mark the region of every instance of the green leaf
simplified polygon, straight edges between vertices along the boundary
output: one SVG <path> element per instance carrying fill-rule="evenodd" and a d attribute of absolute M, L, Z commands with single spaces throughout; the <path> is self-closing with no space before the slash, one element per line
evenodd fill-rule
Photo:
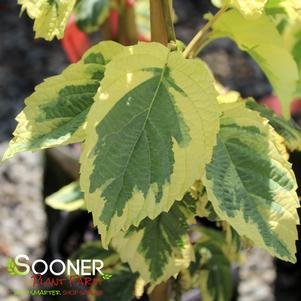
<path fill-rule="evenodd" d="M 277 26 L 278 31 L 282 34 L 285 46 L 292 54 L 297 64 L 299 71 L 299 77 L 301 74 L 301 2 L 298 0 L 269 0 L 265 10 L 267 15 L 271 16 L 274 22 Z M 301 83 L 300 79 L 297 88 L 300 89 L 296 92 L 296 96 L 300 97 L 301 93 L 300 91 Z"/>
<path fill-rule="evenodd" d="M 301 151 L 301 130 L 297 128 L 297 127 L 293 120 L 287 120 L 281 117 L 278 117 L 273 111 L 262 105 L 258 104 L 252 99 L 247 99 L 246 104 L 247 107 L 255 111 L 259 112 L 261 116 L 269 120 L 270 125 L 275 129 L 278 134 L 284 138 L 285 143 L 287 147 L 290 151 Z"/>
<path fill-rule="evenodd" d="M 194 245 L 195 255 L 195 262 L 191 263 L 188 271 L 190 275 L 191 283 L 192 287 L 199 287 L 203 301 L 230 301 L 232 293 L 232 286 L 231 263 L 225 251 L 226 239 L 224 234 L 220 231 L 201 227 L 198 232 L 200 236 Z"/>
<path fill-rule="evenodd" d="M 301 74 L 301 20 L 296 27 L 292 29 L 291 33 L 293 36 L 293 43 L 291 51 L 298 66 L 300 74 Z"/>
<path fill-rule="evenodd" d="M 269 0 L 211 0 L 211 1 L 215 6 L 220 8 L 223 6 L 228 5 L 237 9 L 245 18 L 250 19 L 258 18 L 259 16 L 263 14 L 264 10 L 265 7 L 268 1 Z"/>
<path fill-rule="evenodd" d="M 21 11 L 26 10 L 28 15 L 34 20 L 34 24 L 35 38 L 43 38 L 49 41 L 56 37 L 59 39 L 63 38 L 65 28 L 70 17 L 76 2 L 76 0 L 18 0 L 18 4 L 22 5 Z"/>
<path fill-rule="evenodd" d="M 93 32 L 99 30 L 101 24 L 107 19 L 109 12 L 109 0 L 80 0 L 77 4 L 75 10 L 75 14 L 76 22 L 78 26 L 82 31 L 88 32 Z"/>
<path fill-rule="evenodd" d="M 301 76 L 301 16 L 300 17 L 300 18 L 291 23 L 287 25 L 283 33 L 283 37 L 285 44 L 286 47 L 292 54 L 298 67 L 299 73 L 300 78 Z M 296 96 L 300 98 L 301 94 L 300 92 L 301 91 L 297 91 Z M 300 90 L 301 83 L 301 79 L 300 79 L 298 85 L 299 83 L 299 89 Z"/>
<path fill-rule="evenodd" d="M 105 76 L 88 116 L 87 137 L 81 160 L 81 187 L 85 194 L 87 209 L 93 213 L 94 222 L 98 227 L 105 248 L 111 239 L 122 230 L 126 231 L 132 224 L 136 226 L 146 217 L 155 218 L 162 212 L 170 209 L 175 200 L 181 200 L 196 178 L 200 178 L 206 164 L 210 161 L 218 130 L 220 113 L 216 98 L 217 97 L 212 76 L 206 66 L 199 60 L 187 60 L 178 52 L 172 52 L 167 48 L 157 43 L 140 43 L 137 45 L 128 47 L 107 65 Z"/>
<path fill-rule="evenodd" d="M 45 199 L 46 204 L 54 209 L 69 211 L 73 211 L 81 209 L 85 209 L 84 196 L 82 192 L 80 191 L 80 187 L 78 182 L 74 182 L 65 186 L 55 193 L 49 196 Z"/>
<path fill-rule="evenodd" d="M 114 266 L 120 263 L 120 258 L 118 254 L 112 250 L 111 249 L 107 250 L 102 247 L 100 241 L 92 241 L 84 243 L 83 243 L 78 250 L 74 252 L 70 258 L 72 261 L 89 259 L 90 260 L 96 259 L 100 259 L 104 262 L 104 266 L 103 271 L 106 272 L 111 271 L 112 267 L 114 270 Z"/>
<path fill-rule="evenodd" d="M 167 280 L 171 277 L 179 273 L 179 271 L 188 267 L 190 263 L 194 258 L 193 253 L 192 246 L 189 239 L 188 230 L 189 229 L 188 220 L 194 217 L 196 212 L 196 202 L 187 194 L 183 201 L 176 201 L 168 213 L 164 212 L 153 220 L 147 218 L 142 221 L 138 227 L 131 227 L 127 233 L 120 232 L 113 240 L 113 245 L 119 254 L 123 262 L 128 262 L 132 270 L 139 273 L 145 282 L 150 282 L 153 286 L 159 283 Z"/>
<path fill-rule="evenodd" d="M 97 278 L 99 283 L 91 288 L 92 291 L 102 292 L 102 294 L 98 297 L 91 295 L 91 300 L 100 300 L 102 301 L 111 300 L 131 301 L 134 297 L 134 290 L 139 274 L 131 272 L 127 264 L 122 264 L 118 255 L 112 249 L 106 250 L 101 246 L 100 240 L 83 243 L 77 251 L 73 253 L 70 259 L 73 261 L 89 259 L 89 260 L 100 259 L 104 262 L 103 275 L 98 275 Z"/>
<path fill-rule="evenodd" d="M 3 160 L 7 159 L 20 152 L 25 151 L 33 151 L 46 148 L 74 143 L 84 140 L 85 134 L 84 130 L 86 123 L 86 117 L 94 100 L 93 99 L 99 87 L 104 74 L 105 66 L 111 59 L 115 55 L 123 49 L 122 45 L 112 42 L 102 42 L 89 50 L 82 59 L 78 63 L 71 65 L 60 75 L 48 78 L 41 84 L 37 86 L 34 93 L 25 100 L 26 107 L 17 117 L 18 125 L 14 133 L 14 137 L 10 143 L 8 149 L 4 155 Z"/>
<path fill-rule="evenodd" d="M 115 300 L 122 301 L 132 301 L 135 297 L 135 286 L 138 279 L 138 274 L 131 272 L 127 265 L 122 265 L 115 267 L 112 272 L 112 276 L 109 280 L 101 282 L 102 283 L 92 287 L 92 291 L 102 291 L 101 296 L 95 296 L 91 295 L 91 301 L 111 301 Z"/>
<path fill-rule="evenodd" d="M 199 250 L 201 257 L 201 267 L 199 275 L 199 285 L 203 301 L 230 301 L 232 293 L 232 283 L 231 266 L 230 262 L 223 252 L 220 247 L 213 243 L 208 242 L 200 245 Z"/>
<path fill-rule="evenodd" d="M 295 21 L 299 18 L 301 17 L 301 4 L 299 0 L 268 0 L 265 10 L 267 14 L 271 15 L 277 18 L 284 16 L 286 17 L 286 23 L 291 23 Z"/>
<path fill-rule="evenodd" d="M 209 201 L 205 186 L 198 179 L 192 186 L 190 190 L 190 192 L 192 196 L 196 201 L 196 215 L 199 217 L 205 217 L 210 221 L 215 222 L 220 221 L 219 217 L 216 214 L 210 201 Z"/>
<path fill-rule="evenodd" d="M 27 272 L 20 272 L 17 268 L 12 258 L 8 258 L 7 262 L 6 263 L 7 270 L 10 275 L 15 276 L 22 276 L 27 274 Z"/>
<path fill-rule="evenodd" d="M 295 262 L 297 231 L 296 226 L 299 222 L 297 211 L 299 203 L 296 191 L 296 181 L 291 166 L 283 156 L 283 147 L 281 138 L 258 113 L 245 108 L 244 103 L 238 102 L 236 103 L 222 104 L 223 117 L 221 121 L 221 128 L 211 163 L 207 165 L 205 175 L 203 179 L 209 198 L 213 205 L 215 211 L 221 219 L 226 221 L 243 237 L 247 237 L 257 246 L 265 249 L 275 256 L 287 261 Z"/>
<path fill-rule="evenodd" d="M 234 10 L 230 10 L 220 17 L 213 26 L 214 31 L 211 38 L 225 37 L 226 36 L 234 40 L 241 49 L 249 53 L 252 57 L 259 65 L 270 81 L 276 93 L 279 97 L 281 101 L 283 113 L 285 117 L 289 116 L 290 103 L 293 99 L 297 86 L 297 82 L 299 78 L 297 66 L 292 56 L 285 47 L 282 39 L 275 26 L 268 16 L 263 15 L 259 18 L 252 20 L 247 20 L 238 12 Z"/>
<path fill-rule="evenodd" d="M 268 0 L 231 0 L 232 5 L 241 12 L 242 15 L 246 18 L 256 18 L 260 16 L 264 12 L 264 8 Z"/>

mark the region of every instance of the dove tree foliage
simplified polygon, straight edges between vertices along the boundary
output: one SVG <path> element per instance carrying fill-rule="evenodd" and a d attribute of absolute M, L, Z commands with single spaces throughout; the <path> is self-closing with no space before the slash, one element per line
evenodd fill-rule
<path fill-rule="evenodd" d="M 301 133 L 290 117 L 290 104 L 293 98 L 300 95 L 301 53 L 301 14 L 300 1 L 288 0 L 244 0 L 212 1 L 219 9 L 215 15 L 206 14 L 207 23 L 186 46 L 176 40 L 170 0 L 138 0 L 139 6 L 135 18 L 128 22 L 151 32 L 151 41 L 125 45 L 109 40 L 100 42 L 88 50 L 80 61 L 67 67 L 61 74 L 47 79 L 35 88 L 35 92 L 25 100 L 25 109 L 16 117 L 18 124 L 3 160 L 7 159 L 22 151 L 33 151 L 76 143 L 82 143 L 80 180 L 51 199 L 49 203 L 55 203 L 56 208 L 86 209 L 90 212 L 101 236 L 102 247 L 98 246 L 100 256 L 111 249 L 121 263 L 106 290 L 121 301 L 132 300 L 138 287 L 147 286 L 150 291 L 159 284 L 173 278 L 177 286 L 177 294 L 191 287 L 200 287 L 205 301 L 228 301 L 231 296 L 231 261 L 238 248 L 236 242 L 245 240 L 285 261 L 295 262 L 299 202 L 296 192 L 296 180 L 288 159 L 288 151 L 301 151 Z M 277 116 L 251 99 L 241 99 L 238 94 L 225 92 L 217 84 L 209 68 L 197 55 L 211 41 L 223 37 L 230 38 L 256 61 L 269 80 L 281 102 L 283 117 Z M 49 40 L 63 37 L 65 27 L 71 15 L 75 14 L 79 27 L 89 32 L 98 28 L 107 18 L 112 6 L 124 17 L 132 18 L 132 14 L 124 15 L 128 1 L 118 0 L 18 0 L 23 10 L 33 19 L 36 36 Z M 196 224 L 196 216 L 206 217 L 223 225 L 225 232 L 208 231 Z"/>

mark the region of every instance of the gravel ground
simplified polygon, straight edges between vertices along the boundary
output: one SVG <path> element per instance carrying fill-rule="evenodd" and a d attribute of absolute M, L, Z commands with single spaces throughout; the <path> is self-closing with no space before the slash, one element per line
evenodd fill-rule
<path fill-rule="evenodd" d="M 19 155 L 11 159 L 1 166 L 0 175 L 0 300 L 11 301 L 29 300 L 28 297 L 17 297 L 12 294 L 13 290 L 24 289 L 33 283 L 29 278 L 8 276 L 5 266 L 6 260 L 19 254 L 29 254 L 31 261 L 43 256 L 46 227 L 46 218 L 44 209 L 42 192 L 43 174 L 43 161 L 42 154 L 34 154 L 28 153 Z M 19 8 L 14 0 L 1 0 L 0 5 L 0 138 L 0 158 L 7 147 L 6 141 L 10 139 L 16 124 L 14 118 L 24 105 L 24 98 L 31 94 L 35 86 L 45 77 L 59 73 L 67 63 L 65 56 L 58 42 L 49 44 L 43 41 L 34 41 L 31 22 L 26 16 L 19 18 Z"/>
<path fill-rule="evenodd" d="M 238 301 L 274 301 L 273 291 L 273 287 L 276 275 L 272 257 L 269 254 L 262 250 L 254 248 L 244 253 L 245 257 L 241 266 L 240 271 L 240 281 L 238 289 L 239 293 Z"/>
<path fill-rule="evenodd" d="M 242 262 L 240 266 L 239 275 L 240 280 L 238 288 L 238 296 L 237 301 L 276 301 L 273 294 L 275 277 L 276 277 L 275 268 L 273 262 L 273 258 L 269 254 L 264 251 L 259 249 L 254 248 L 243 252 L 242 257 Z M 202 301 L 199 295 L 199 289 L 195 289 L 186 293 L 182 297 L 182 301 Z"/>
<path fill-rule="evenodd" d="M 8 258 L 16 256 L 20 254 L 25 254 L 29 256 L 31 261 L 41 257 L 44 251 L 43 247 L 45 238 L 46 228 L 46 219 L 44 209 L 42 194 L 43 161 L 41 153 L 23 153 L 6 162 L 1 166 L 0 173 L 0 219 L 1 223 L 0 232 L 0 267 L 3 267 L 0 271 L 0 300 L 7 301 L 28 300 L 28 298 L 15 297 L 12 291 L 25 289 L 32 284 L 29 277 L 22 277 L 10 276 L 5 268 L 5 264 Z M 5 142 L 0 145 L 0 153 L 1 157 L 7 146 Z"/>

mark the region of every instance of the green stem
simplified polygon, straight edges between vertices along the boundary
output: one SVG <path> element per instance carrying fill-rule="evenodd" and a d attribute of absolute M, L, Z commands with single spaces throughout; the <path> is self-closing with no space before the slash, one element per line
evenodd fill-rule
<path fill-rule="evenodd" d="M 180 294 L 177 292 L 176 291 L 175 301 L 180 301 L 182 300 L 181 296 L 181 292 Z"/>
<path fill-rule="evenodd" d="M 182 297 L 182 292 L 181 287 L 179 282 L 180 280 L 180 276 L 181 278 L 180 274 L 179 274 L 174 283 L 175 299 L 175 301 L 181 301 Z"/>
<path fill-rule="evenodd" d="M 164 15 L 167 32 L 168 40 L 169 43 L 173 42 L 176 43 L 176 36 L 175 32 L 174 27 L 172 16 L 172 0 L 161 0 L 162 2 L 163 13 Z"/>
<path fill-rule="evenodd" d="M 223 13 L 228 9 L 228 5 L 225 5 L 218 11 L 194 37 L 190 42 L 186 48 L 183 53 L 184 58 L 193 58 L 197 56 L 201 49 L 203 44 L 207 41 L 207 38 L 210 30 L 212 26 Z"/>

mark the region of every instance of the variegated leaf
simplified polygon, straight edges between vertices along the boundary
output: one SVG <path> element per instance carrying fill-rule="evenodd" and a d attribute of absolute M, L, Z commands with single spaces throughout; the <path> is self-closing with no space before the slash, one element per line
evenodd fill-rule
<path fill-rule="evenodd" d="M 189 239 L 188 230 L 189 228 L 188 221 L 196 215 L 196 202 L 188 195 L 181 201 L 175 202 L 169 212 L 160 214 L 156 219 L 152 220 L 148 218 L 144 219 L 138 227 L 131 227 L 126 233 L 120 232 L 113 240 L 113 245 L 121 257 L 122 261 L 128 262 L 132 270 L 138 272 L 146 282 L 150 282 L 153 286 L 158 283 L 168 280 L 172 276 L 176 275 L 179 271 L 188 267 L 190 263 L 194 258 L 193 253 L 192 246 Z"/>
<path fill-rule="evenodd" d="M 69 211 L 73 211 L 81 209 L 85 209 L 84 198 L 83 194 L 80 190 L 79 183 L 77 182 L 72 182 L 72 183 L 65 186 L 58 191 L 51 195 L 46 198 L 45 201 L 46 204 L 54 209 L 61 210 Z"/>
<path fill-rule="evenodd" d="M 18 0 L 18 2 L 22 7 L 22 11 L 26 10 L 28 15 L 34 20 L 34 24 L 35 38 L 43 38 L 50 41 L 56 36 L 59 40 L 63 37 L 65 28 L 70 17 L 76 2 L 76 0 Z"/>
<path fill-rule="evenodd" d="M 127 264 L 122 264 L 117 253 L 110 249 L 106 250 L 102 248 L 100 241 L 93 241 L 82 244 L 81 247 L 69 258 L 73 261 L 80 260 L 87 260 L 100 259 L 103 261 L 104 265 L 102 269 L 102 274 L 97 274 L 94 280 L 97 280 L 97 284 L 93 285 L 90 289 L 89 300 L 99 301 L 97 300 L 106 301 L 110 301 L 114 300 L 123 301 L 132 301 L 135 295 L 135 289 L 138 279 L 138 274 L 132 272 Z"/>
<path fill-rule="evenodd" d="M 260 16 L 264 12 L 264 8 L 268 1 L 269 0 L 231 0 L 232 5 L 237 9 L 247 18 L 256 18 Z"/>
<path fill-rule="evenodd" d="M 264 11 L 265 6 L 268 2 L 268 0 L 211 0 L 211 1 L 215 6 L 220 7 L 227 5 L 235 8 L 239 11 L 240 11 L 243 16 L 248 19 L 256 18 L 260 16 Z"/>
<path fill-rule="evenodd" d="M 86 32 L 93 32 L 99 30 L 101 24 L 105 21 L 109 14 L 109 0 L 79 0 L 76 5 L 75 10 L 75 17 L 78 27 L 82 30 Z"/>
<path fill-rule="evenodd" d="M 34 93 L 25 100 L 26 107 L 17 117 L 18 125 L 14 133 L 14 137 L 10 143 L 8 149 L 4 155 L 3 160 L 7 159 L 19 152 L 26 151 L 34 151 L 51 147 L 79 142 L 85 139 L 85 135 L 84 130 L 86 122 L 86 117 L 94 100 L 93 99 L 99 87 L 104 74 L 105 66 L 111 59 L 114 56 L 124 48 L 122 46 L 114 42 L 102 42 L 89 50 L 84 56 L 81 61 L 66 68 L 61 75 L 48 78 L 41 84 L 37 86 Z"/>
<path fill-rule="evenodd" d="M 130 301 L 135 300 L 135 289 L 136 285 L 139 280 L 137 273 L 132 273 L 127 264 L 122 265 L 118 264 L 120 265 L 115 266 L 112 272 L 112 276 L 110 279 L 102 281 L 98 284 L 91 287 L 92 291 L 100 292 L 99 295 L 91 293 L 90 301 L 122 301 Z"/>
<path fill-rule="evenodd" d="M 181 272 L 181 276 L 186 274 L 186 278 L 191 281 L 188 289 L 195 288 L 199 288 L 201 295 L 203 301 L 231 301 L 232 287 L 231 264 L 229 257 L 226 251 L 227 247 L 226 237 L 221 231 L 200 227 L 197 232 L 198 232 L 199 236 L 194 245 L 195 261 L 191 263 L 189 269 Z"/>
<path fill-rule="evenodd" d="M 278 134 L 284 138 L 285 144 L 290 151 L 301 151 L 301 129 L 298 128 L 294 121 L 290 120 L 287 120 L 282 117 L 277 116 L 273 111 L 262 105 L 258 104 L 252 99 L 246 99 L 246 105 L 247 107 L 260 113 L 261 116 L 269 120 L 270 125 L 275 129 Z"/>
<path fill-rule="evenodd" d="M 296 20 L 301 18 L 301 2 L 298 0 L 268 0 L 265 9 L 266 13 L 272 16 L 276 19 L 281 19 L 282 22 L 284 15 L 286 19 L 285 22 L 288 24 L 293 24 Z"/>
<path fill-rule="evenodd" d="M 126 231 L 132 225 L 136 226 L 146 217 L 155 218 L 162 212 L 170 209 L 175 200 L 180 200 L 196 178 L 200 178 L 206 164 L 210 161 L 219 125 L 219 109 L 212 77 L 206 66 L 199 60 L 187 60 L 178 52 L 172 52 L 167 48 L 157 43 L 141 43 L 135 46 L 130 46 L 107 65 L 105 76 L 88 116 L 87 137 L 81 159 L 81 187 L 84 192 L 88 210 L 92 212 L 94 221 L 100 232 L 104 246 L 107 246 L 111 239 L 122 230 Z"/>
<path fill-rule="evenodd" d="M 246 108 L 242 102 L 222 104 L 223 116 L 221 122 L 221 128 L 211 163 L 207 165 L 205 175 L 203 179 L 210 200 L 216 212 L 222 220 L 227 221 L 241 236 L 249 238 L 256 246 L 264 248 L 272 254 L 284 260 L 294 262 L 296 249 L 295 244 L 297 237 L 297 225 L 299 221 L 297 210 L 299 203 L 296 191 L 296 181 L 290 165 L 283 156 L 283 147 L 280 136 L 275 132 L 259 114 Z"/>

